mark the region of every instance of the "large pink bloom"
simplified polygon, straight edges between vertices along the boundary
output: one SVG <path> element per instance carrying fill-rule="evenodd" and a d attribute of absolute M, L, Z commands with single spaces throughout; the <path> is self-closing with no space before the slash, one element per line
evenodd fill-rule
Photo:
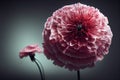
<path fill-rule="evenodd" d="M 48 18 L 46 24 L 45 22 L 45 27 L 43 33 L 44 41 L 43 45 L 44 49 L 44 52 L 48 59 L 51 59 L 55 62 L 53 63 L 62 67 L 68 68 L 70 70 L 77 70 L 82 69 L 88 67 L 93 67 L 96 61 L 101 60 L 103 59 L 104 55 L 106 55 L 108 53 L 111 42 L 112 37 L 113 35 L 110 28 L 108 24 L 108 19 L 97 9 L 93 7 L 89 6 L 80 3 L 69 5 L 68 5 L 61 8 L 55 11 L 52 16 Z"/>
<path fill-rule="evenodd" d="M 29 45 L 27 46 L 19 52 L 19 57 L 22 58 L 28 56 L 34 55 L 36 51 L 37 52 L 39 53 L 43 51 L 42 50 L 37 44 L 32 44 L 34 45 Z"/>

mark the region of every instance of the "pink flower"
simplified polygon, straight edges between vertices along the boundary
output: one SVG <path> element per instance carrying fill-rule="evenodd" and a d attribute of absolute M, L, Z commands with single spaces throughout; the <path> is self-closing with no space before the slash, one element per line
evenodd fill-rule
<path fill-rule="evenodd" d="M 108 54 L 109 48 L 111 44 L 112 37 L 113 35 L 110 28 L 108 24 L 108 19 L 96 8 L 79 3 L 76 4 L 68 5 L 61 8 L 55 11 L 52 16 L 48 18 L 45 24 L 45 27 L 43 31 L 43 35 L 44 41 L 43 45 L 44 49 L 44 52 L 48 59 L 51 59 L 55 62 L 53 63 L 62 67 L 68 68 L 70 70 L 77 70 L 82 69 L 88 67 L 93 67 L 95 63 L 95 62 L 99 61 L 103 59 L 104 55 Z"/>
<path fill-rule="evenodd" d="M 21 58 L 28 56 L 32 57 L 30 58 L 34 57 L 35 53 L 36 52 L 41 53 L 42 51 L 40 47 L 36 44 L 32 45 L 29 45 L 25 47 L 25 48 L 20 51 L 19 56 Z"/>
<path fill-rule="evenodd" d="M 39 70 L 40 73 L 40 76 L 41 76 L 41 80 L 45 80 L 45 77 L 44 77 L 44 70 L 43 67 L 39 60 L 35 58 L 35 52 L 41 53 L 42 52 L 42 49 L 37 44 L 29 45 L 25 47 L 24 49 L 23 49 L 19 53 L 19 57 L 22 58 L 28 56 L 30 57 L 31 61 L 35 62 L 36 65 L 36 64 Z M 42 67 L 43 70 L 41 70 L 41 67 Z M 40 65 L 40 66 L 39 65 Z M 41 66 L 41 67 L 40 66 Z M 43 71 L 43 72 L 42 72 Z"/>

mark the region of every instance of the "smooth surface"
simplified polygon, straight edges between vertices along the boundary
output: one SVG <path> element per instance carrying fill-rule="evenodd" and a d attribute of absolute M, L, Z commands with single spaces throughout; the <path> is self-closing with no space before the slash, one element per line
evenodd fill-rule
<path fill-rule="evenodd" d="M 93 68 L 89 68 L 82 70 L 81 71 L 81 80 L 120 80 L 119 73 L 120 75 L 120 57 L 119 59 L 120 53 L 120 28 L 120 24 L 119 20 L 120 16 L 119 17 L 120 11 L 119 0 L 2 0 L 4 1 L 0 1 L 0 45 L 0 80 L 28 80 L 40 80 L 39 72 L 37 67 L 34 63 L 30 61 L 29 57 L 28 57 L 21 59 L 19 57 L 19 53 L 20 49 L 21 49 L 27 45 L 37 43 L 42 47 L 42 32 L 44 25 L 45 22 L 48 17 L 52 15 L 53 14 L 51 13 L 65 5 L 70 4 L 76 3 L 80 1 L 82 3 L 90 5 L 100 9 L 101 12 L 108 17 L 109 21 L 109 25 L 110 25 L 113 32 L 113 41 L 108 55 L 106 56 L 105 57 L 103 61 L 97 63 L 95 67 Z M 75 71 L 71 72 L 63 68 L 61 68 L 52 64 L 52 61 L 48 60 L 43 54 L 37 54 L 36 57 L 42 63 L 45 70 L 45 74 L 46 80 L 77 80 L 76 73 Z"/>

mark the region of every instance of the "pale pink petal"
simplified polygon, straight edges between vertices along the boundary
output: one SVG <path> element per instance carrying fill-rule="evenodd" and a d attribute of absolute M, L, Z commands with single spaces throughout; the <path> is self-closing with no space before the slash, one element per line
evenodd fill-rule
<path fill-rule="evenodd" d="M 42 49 L 38 46 L 40 45 L 34 44 L 33 45 L 29 45 L 25 47 L 25 48 L 21 50 L 19 54 L 20 58 L 22 58 L 30 55 L 31 54 L 35 54 L 37 51 L 37 53 L 41 53 L 42 51 Z"/>

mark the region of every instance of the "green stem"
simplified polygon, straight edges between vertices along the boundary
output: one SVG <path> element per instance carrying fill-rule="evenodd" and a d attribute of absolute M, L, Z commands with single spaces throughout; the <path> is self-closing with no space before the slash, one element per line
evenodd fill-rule
<path fill-rule="evenodd" d="M 43 75 L 43 79 L 45 80 L 45 76 L 44 69 L 41 63 L 38 59 L 35 58 L 35 60 L 37 60 L 40 65 Z"/>
<path fill-rule="evenodd" d="M 41 80 L 45 80 L 43 76 L 42 71 L 37 61 L 36 62 L 36 58 L 34 61 L 36 64 L 39 70 L 41 78 Z"/>
<path fill-rule="evenodd" d="M 78 69 L 77 74 L 77 80 L 80 80 L 80 71 Z"/>

